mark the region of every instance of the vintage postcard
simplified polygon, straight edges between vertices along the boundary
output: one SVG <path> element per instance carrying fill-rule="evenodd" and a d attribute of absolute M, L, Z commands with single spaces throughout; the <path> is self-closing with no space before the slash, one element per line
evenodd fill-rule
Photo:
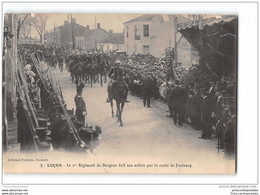
<path fill-rule="evenodd" d="M 176 14 L 93 14 L 83 13 L 79 14 L 43 13 L 4 13 L 3 54 L 3 132 L 3 173 L 132 173 L 155 174 L 236 174 L 237 150 L 237 82 L 238 44 L 238 15 Z"/>

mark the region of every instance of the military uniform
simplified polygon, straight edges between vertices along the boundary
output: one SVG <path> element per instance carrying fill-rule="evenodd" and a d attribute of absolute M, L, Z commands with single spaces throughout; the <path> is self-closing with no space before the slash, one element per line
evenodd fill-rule
<path fill-rule="evenodd" d="M 115 65 L 110 71 L 108 74 L 108 77 L 111 78 L 111 79 L 108 85 L 107 91 L 112 88 L 116 85 L 120 85 L 122 87 L 127 89 L 127 94 L 128 92 L 128 86 L 124 79 L 124 77 L 125 73 L 123 68 L 122 68 L 118 66 L 122 64 L 121 63 L 120 60 L 116 60 Z M 107 98 L 107 102 L 110 102 L 109 97 Z M 128 102 L 127 99 L 126 102 Z"/>
<path fill-rule="evenodd" d="M 75 95 L 74 101 L 76 105 L 76 114 L 77 120 L 85 125 L 85 115 L 87 115 L 87 111 L 85 102 L 83 98 L 82 97 L 81 93 L 77 93 L 76 97 Z"/>

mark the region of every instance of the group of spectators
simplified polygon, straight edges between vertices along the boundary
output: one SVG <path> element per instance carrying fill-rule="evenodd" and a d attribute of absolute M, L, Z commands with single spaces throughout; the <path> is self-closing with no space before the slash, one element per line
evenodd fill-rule
<path fill-rule="evenodd" d="M 185 76 L 193 67 L 185 68 L 173 63 L 167 59 L 159 59 L 149 55 L 133 55 L 128 57 L 124 57 L 120 60 L 124 61 L 124 68 L 127 74 L 126 78 L 128 82 L 129 88 L 132 95 L 138 96 L 143 98 L 145 107 L 147 101 L 150 108 L 150 98 L 156 99 L 161 98 L 167 102 L 169 114 L 168 117 L 172 117 L 175 124 L 181 125 L 185 123 L 192 126 L 196 130 L 202 130 L 201 139 L 210 139 L 217 138 L 218 140 L 217 149 L 224 149 L 226 156 L 236 156 L 236 90 L 235 75 L 224 76 L 220 79 L 210 80 L 207 82 L 202 83 L 190 82 L 185 82 Z M 149 82 L 149 87 L 145 86 L 147 82 L 148 78 L 154 82 Z M 149 92 L 147 94 L 147 88 Z"/>
<path fill-rule="evenodd" d="M 172 117 L 175 124 L 182 125 L 185 123 L 192 126 L 196 130 L 202 130 L 201 139 L 207 139 L 218 138 L 217 149 L 224 149 L 226 155 L 236 156 L 236 90 L 235 75 L 223 76 L 221 79 L 203 80 L 203 84 L 195 79 L 193 81 L 190 73 L 199 67 L 199 64 L 188 67 L 184 67 L 168 58 L 157 58 L 153 56 L 140 54 L 128 56 L 124 55 L 119 56 L 115 53 L 107 53 L 111 58 L 120 59 L 123 68 L 126 73 L 126 80 L 131 94 L 143 98 L 143 102 L 144 106 L 150 107 L 151 98 L 156 99 L 161 99 L 167 103 L 169 113 L 168 117 Z M 51 56 L 55 53 L 58 60 L 61 58 L 66 60 L 66 56 L 70 56 L 66 52 L 71 55 L 74 51 L 68 51 L 61 48 L 58 50 L 48 49 L 44 49 L 46 59 L 53 59 Z M 189 79 L 184 78 L 188 75 Z M 60 64 L 56 62 L 53 64 Z"/>

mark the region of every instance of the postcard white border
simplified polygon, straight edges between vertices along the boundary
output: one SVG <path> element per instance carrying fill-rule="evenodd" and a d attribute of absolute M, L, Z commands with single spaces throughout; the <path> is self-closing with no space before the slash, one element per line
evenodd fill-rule
<path fill-rule="evenodd" d="M 236 14 L 239 18 L 239 58 L 238 75 L 239 79 L 238 88 L 238 130 L 239 134 L 238 141 L 238 170 L 237 174 L 233 176 L 213 175 L 133 175 L 119 175 L 115 174 L 109 175 L 66 174 L 5 174 L 3 180 L 4 184 L 99 184 L 251 184 L 258 182 L 257 167 L 258 157 L 257 152 L 258 144 L 257 139 L 259 135 L 257 134 L 258 106 L 258 102 L 257 98 L 258 92 L 258 56 L 258 12 L 256 3 L 229 3 L 225 2 L 217 3 L 150 3 L 73 3 L 66 4 L 50 3 L 35 3 L 28 1 L 29 3 L 3 3 L 3 12 L 31 12 L 56 13 L 60 12 L 67 13 L 144 13 L 170 13 L 183 14 L 187 13 L 230 14 Z"/>

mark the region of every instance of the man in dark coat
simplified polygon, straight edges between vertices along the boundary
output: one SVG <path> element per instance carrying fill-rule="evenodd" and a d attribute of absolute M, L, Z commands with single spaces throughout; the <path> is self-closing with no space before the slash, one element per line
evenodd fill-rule
<path fill-rule="evenodd" d="M 237 132 L 236 115 L 236 110 L 235 106 L 231 106 L 230 109 L 230 118 L 228 122 L 227 123 L 225 133 L 224 142 L 225 152 L 225 156 L 230 157 L 235 157 L 236 159 L 237 153 Z"/>
<path fill-rule="evenodd" d="M 150 101 L 153 94 L 154 81 L 151 75 L 151 74 L 147 73 L 149 74 L 144 74 L 142 79 L 143 87 L 143 102 L 144 108 L 145 106 L 150 107 Z"/>
<path fill-rule="evenodd" d="M 202 99 L 201 97 L 198 89 L 194 89 L 194 94 L 191 96 L 190 101 L 190 107 L 191 119 L 191 123 L 192 127 L 196 130 L 198 130 L 200 129 L 201 111 L 201 103 Z"/>
<path fill-rule="evenodd" d="M 173 119 L 175 124 L 177 124 L 177 120 L 179 125 L 182 125 L 183 120 L 184 116 L 184 112 L 185 108 L 184 101 L 186 97 L 186 93 L 185 88 L 181 87 L 178 80 L 175 81 L 175 86 L 172 91 L 172 97 Z"/>
<path fill-rule="evenodd" d="M 202 99 L 201 108 L 201 117 L 202 133 L 201 137 L 198 138 L 205 139 L 211 139 L 212 125 L 212 116 L 213 106 L 210 97 L 206 94 L 205 89 L 201 89 L 201 95 Z"/>
<path fill-rule="evenodd" d="M 172 103 L 173 101 L 172 102 L 173 95 L 173 91 L 172 93 L 173 89 L 173 86 L 174 88 L 173 84 L 171 84 L 167 83 L 168 87 L 167 85 L 166 94 L 166 99 L 169 110 L 169 115 L 166 116 L 171 118 L 172 116 L 173 118 L 173 107 Z"/>
<path fill-rule="evenodd" d="M 74 99 L 74 101 L 76 105 L 76 116 L 78 121 L 81 122 L 84 126 L 86 125 L 85 116 L 87 115 L 87 111 L 85 102 L 83 98 L 82 97 L 82 90 L 83 89 L 79 88 L 77 89 L 77 93 Z"/>

